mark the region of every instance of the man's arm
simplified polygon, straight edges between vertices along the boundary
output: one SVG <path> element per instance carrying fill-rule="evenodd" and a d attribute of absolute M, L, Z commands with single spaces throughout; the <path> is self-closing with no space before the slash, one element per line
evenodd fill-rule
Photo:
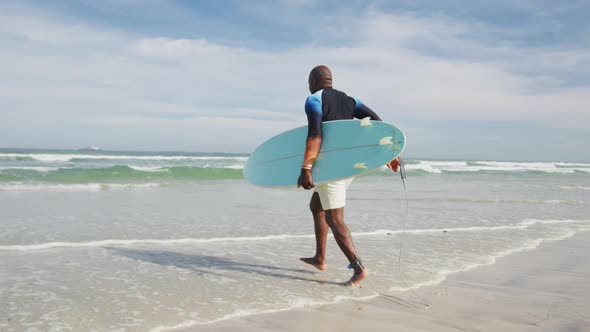
<path fill-rule="evenodd" d="M 305 109 L 308 121 L 308 133 L 306 141 L 306 147 L 301 168 L 301 173 L 298 182 L 298 187 L 302 187 L 305 189 L 310 189 L 314 187 L 313 183 L 313 179 L 311 174 L 311 170 L 320 150 L 322 141 L 322 117 L 323 115 L 321 107 L 321 102 L 314 96 L 310 96 L 306 102 Z"/>
<path fill-rule="evenodd" d="M 373 111 L 369 107 L 365 105 L 358 99 L 354 97 L 355 101 L 355 115 L 354 113 L 355 118 L 362 119 L 368 117 L 372 120 L 381 121 L 383 120 Z M 389 163 L 386 166 L 396 172 L 399 170 L 399 161 L 397 157 Z"/>
<path fill-rule="evenodd" d="M 308 124 L 308 133 L 306 141 L 306 148 L 302 165 L 302 168 L 311 168 L 316 159 L 320 149 L 322 140 L 322 112 L 310 111 L 312 112 L 307 112 Z"/>
<path fill-rule="evenodd" d="M 382 119 L 373 111 L 367 106 L 362 103 L 359 99 L 355 98 L 354 97 L 355 103 L 355 110 L 354 117 L 360 119 L 367 118 L 365 117 L 370 117 L 371 120 L 382 121 Z"/>

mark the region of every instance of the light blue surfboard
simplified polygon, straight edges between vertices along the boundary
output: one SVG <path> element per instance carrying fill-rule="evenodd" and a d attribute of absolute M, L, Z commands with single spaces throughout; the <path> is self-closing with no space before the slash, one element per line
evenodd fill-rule
<path fill-rule="evenodd" d="M 322 124 L 323 139 L 321 148 L 312 170 L 315 185 L 333 181 L 353 177 L 370 172 L 386 164 L 402 153 L 406 141 L 404 133 L 395 126 L 380 121 L 371 121 L 367 119 L 361 120 L 343 120 L 326 122 Z M 304 126 L 287 131 L 270 139 L 257 148 L 250 156 L 244 169 L 244 175 L 247 181 L 257 186 L 270 187 L 287 187 L 296 186 L 300 172 L 305 150 L 308 127 Z"/>

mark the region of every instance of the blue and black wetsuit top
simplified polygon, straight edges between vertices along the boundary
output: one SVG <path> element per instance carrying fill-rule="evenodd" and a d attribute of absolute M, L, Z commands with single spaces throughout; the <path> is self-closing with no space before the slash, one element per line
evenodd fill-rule
<path fill-rule="evenodd" d="M 325 88 L 318 91 L 307 98 L 305 105 L 305 110 L 308 120 L 308 136 L 321 136 L 321 123 L 325 121 L 346 120 L 356 118 L 361 119 L 369 116 L 373 120 L 381 120 L 378 115 L 360 101 L 359 99 L 347 96 L 345 93 L 332 88 Z"/>

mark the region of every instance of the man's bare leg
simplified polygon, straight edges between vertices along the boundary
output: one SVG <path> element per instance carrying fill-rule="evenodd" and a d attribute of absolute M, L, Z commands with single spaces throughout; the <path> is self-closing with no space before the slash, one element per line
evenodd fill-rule
<path fill-rule="evenodd" d="M 358 258 L 349 229 L 344 222 L 344 208 L 336 208 L 338 209 L 326 210 L 325 213 L 326 221 L 331 229 L 337 243 L 344 254 L 351 263 L 358 262 Z M 354 286 L 367 277 L 370 272 L 360 264 L 353 264 L 354 273 L 350 280 L 345 284 Z"/>
<path fill-rule="evenodd" d="M 326 250 L 327 236 L 329 227 L 326 221 L 325 211 L 322 208 L 318 193 L 314 191 L 310 203 L 310 209 L 313 215 L 316 244 L 316 252 L 314 257 L 306 258 L 301 258 L 302 261 L 315 267 L 320 270 L 327 270 L 326 257 Z"/>

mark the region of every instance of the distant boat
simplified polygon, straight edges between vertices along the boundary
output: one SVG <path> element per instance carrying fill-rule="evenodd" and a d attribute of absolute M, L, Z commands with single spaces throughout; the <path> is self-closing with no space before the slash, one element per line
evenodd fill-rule
<path fill-rule="evenodd" d="M 88 151 L 93 152 L 102 151 L 103 149 L 99 147 L 95 146 L 91 146 L 87 147 L 78 149 L 78 151 Z"/>

